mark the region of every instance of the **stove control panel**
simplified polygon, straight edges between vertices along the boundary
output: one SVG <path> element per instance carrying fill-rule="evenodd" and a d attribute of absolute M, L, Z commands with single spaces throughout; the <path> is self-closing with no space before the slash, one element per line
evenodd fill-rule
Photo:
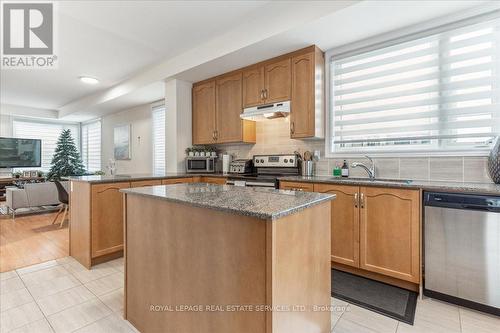
<path fill-rule="evenodd" d="M 298 165 L 297 156 L 293 154 L 287 155 L 255 155 L 253 158 L 254 166 L 258 168 L 259 167 L 278 167 L 282 168 L 285 167 L 296 168 Z"/>

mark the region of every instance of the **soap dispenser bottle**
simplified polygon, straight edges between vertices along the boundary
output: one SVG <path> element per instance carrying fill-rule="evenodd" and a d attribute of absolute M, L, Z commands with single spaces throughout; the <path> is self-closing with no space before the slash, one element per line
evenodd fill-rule
<path fill-rule="evenodd" d="M 346 160 L 344 160 L 341 170 L 342 170 L 341 175 L 342 173 L 342 177 L 348 177 L 349 175 L 349 169 L 348 164 Z"/>

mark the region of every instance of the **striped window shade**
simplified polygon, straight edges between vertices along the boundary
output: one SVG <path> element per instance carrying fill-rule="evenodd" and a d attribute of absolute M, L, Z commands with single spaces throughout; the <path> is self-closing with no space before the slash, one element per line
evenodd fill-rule
<path fill-rule="evenodd" d="M 165 136 L 165 132 L 166 110 L 164 104 L 157 105 L 153 105 L 152 108 L 153 135 L 153 173 L 158 174 L 165 173 L 166 169 L 165 148 L 166 150 Z"/>
<path fill-rule="evenodd" d="M 494 137 L 500 133 L 500 74 L 500 20 L 496 17 L 470 24 L 443 28 L 437 33 L 397 42 L 367 51 L 345 56 L 332 57 L 330 65 L 331 73 L 331 130 L 330 142 L 331 152 L 344 152 L 348 153 L 433 151 L 440 152 L 489 150 Z"/>
<path fill-rule="evenodd" d="M 74 124 L 56 123 L 27 120 L 13 120 L 13 137 L 19 138 L 36 139 L 40 139 L 42 143 L 42 159 L 41 168 L 22 168 L 22 170 L 36 169 L 40 169 L 45 172 L 49 172 L 51 163 L 56 147 L 58 138 L 64 129 L 70 129 L 73 138 L 77 147 L 79 147 L 79 124 Z"/>
<path fill-rule="evenodd" d="M 90 172 L 101 171 L 101 122 L 102 121 L 98 120 L 87 123 L 82 124 L 81 130 L 82 144 L 82 160 L 87 171 Z"/>

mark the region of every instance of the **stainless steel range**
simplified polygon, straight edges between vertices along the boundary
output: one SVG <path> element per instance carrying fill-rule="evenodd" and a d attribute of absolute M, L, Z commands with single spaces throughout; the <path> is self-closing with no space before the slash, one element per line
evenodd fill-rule
<path fill-rule="evenodd" d="M 300 175 L 300 156 L 293 154 L 284 154 L 280 155 L 254 155 L 252 160 L 253 164 L 253 172 L 240 174 L 230 173 L 226 184 L 241 186 L 263 187 L 270 188 L 278 188 L 278 178 L 282 176 L 293 175 Z"/>

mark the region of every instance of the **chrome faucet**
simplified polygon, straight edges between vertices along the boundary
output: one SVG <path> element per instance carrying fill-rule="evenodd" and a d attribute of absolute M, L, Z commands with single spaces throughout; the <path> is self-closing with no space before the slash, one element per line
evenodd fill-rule
<path fill-rule="evenodd" d="M 359 167 L 363 168 L 367 173 L 370 179 L 373 180 L 375 179 L 375 166 L 373 160 L 373 159 L 366 155 L 365 156 L 370 162 L 370 167 L 368 167 L 364 164 L 363 163 L 353 162 L 351 166 L 354 168 Z"/>

